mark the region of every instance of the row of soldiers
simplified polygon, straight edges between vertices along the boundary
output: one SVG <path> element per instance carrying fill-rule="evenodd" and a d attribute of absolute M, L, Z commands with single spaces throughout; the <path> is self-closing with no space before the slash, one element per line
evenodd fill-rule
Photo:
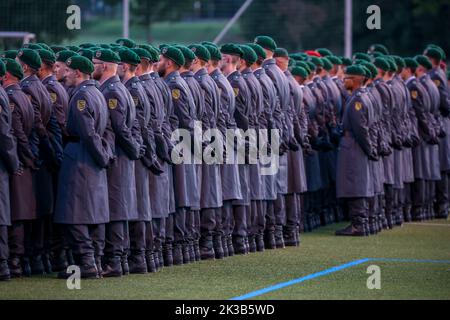
<path fill-rule="evenodd" d="M 130 39 L 119 39 L 113 44 L 47 47 L 44 43 L 26 45 L 19 50 L 6 51 L 0 63 L 0 75 L 4 90 L 0 89 L 0 279 L 54 272 L 65 279 L 67 265 L 78 264 L 83 278 L 114 277 L 130 273 L 154 272 L 163 267 L 300 244 L 299 233 L 351 217 L 350 227 L 337 231 L 338 235 L 366 236 L 409 221 L 448 216 L 450 157 L 450 108 L 448 86 L 442 63 L 446 56 L 441 48 L 430 44 L 422 55 L 412 58 L 393 57 L 383 45 L 373 45 L 367 53 L 355 53 L 353 60 L 333 55 L 327 48 L 290 54 L 268 36 L 258 36 L 253 43 L 216 45 L 210 42 L 191 45 L 138 45 Z M 275 175 L 262 175 L 263 162 L 212 164 L 174 163 L 172 156 L 177 141 L 171 135 L 177 129 L 184 129 L 193 135 L 199 122 L 203 131 L 216 128 L 224 137 L 227 130 L 274 129 L 279 132 L 279 167 Z M 199 145 L 203 151 L 212 139 Z"/>

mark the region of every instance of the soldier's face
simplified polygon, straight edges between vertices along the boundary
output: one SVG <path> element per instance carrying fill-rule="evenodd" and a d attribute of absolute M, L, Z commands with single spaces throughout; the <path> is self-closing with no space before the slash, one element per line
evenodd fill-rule
<path fill-rule="evenodd" d="M 353 90 L 354 86 L 354 78 L 355 77 L 346 75 L 344 78 L 344 85 L 345 89 L 349 90 Z"/>
<path fill-rule="evenodd" d="M 66 68 L 65 75 L 64 74 L 65 84 L 68 86 L 75 86 L 76 82 L 76 71 L 72 69 L 68 68 Z"/>
<path fill-rule="evenodd" d="M 157 69 L 158 74 L 162 77 L 164 77 L 165 76 L 167 71 L 168 59 L 164 57 L 161 57 L 160 61 L 158 62 Z"/>
<path fill-rule="evenodd" d="M 95 59 L 93 59 L 94 69 L 94 73 L 93 71 L 92 77 L 96 80 L 100 80 L 103 73 L 105 67 L 103 62 L 99 60 Z"/>
<path fill-rule="evenodd" d="M 119 63 L 117 70 L 117 74 L 121 80 L 124 76 L 127 68 L 125 64 L 121 63 Z"/>
<path fill-rule="evenodd" d="M 53 69 L 54 74 L 57 80 L 63 83 L 66 70 L 66 66 L 65 63 L 59 62 L 60 61 L 56 62 L 55 63 Z"/>
<path fill-rule="evenodd" d="M 278 67 L 282 70 L 286 70 L 288 67 L 289 60 L 287 58 L 283 57 L 279 57 L 275 58 L 276 63 Z"/>

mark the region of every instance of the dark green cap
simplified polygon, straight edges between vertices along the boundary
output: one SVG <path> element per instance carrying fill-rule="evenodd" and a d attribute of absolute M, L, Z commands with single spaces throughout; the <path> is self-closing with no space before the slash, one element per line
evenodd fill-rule
<path fill-rule="evenodd" d="M 389 56 L 385 56 L 385 58 L 389 65 L 389 71 L 392 72 L 396 72 L 397 70 L 397 66 L 394 59 L 393 58 Z"/>
<path fill-rule="evenodd" d="M 345 57 L 341 57 L 342 63 L 345 66 L 351 66 L 352 64 L 352 60 L 349 58 Z"/>
<path fill-rule="evenodd" d="M 230 44 L 225 44 L 221 46 L 220 50 L 222 54 L 226 54 L 233 55 L 241 57 L 243 56 L 243 52 L 239 46 L 234 44 L 228 43 Z"/>
<path fill-rule="evenodd" d="M 358 52 L 359 53 L 355 53 L 353 57 L 354 60 L 363 60 L 369 62 L 371 62 L 371 59 L 369 55 L 364 53 Z"/>
<path fill-rule="evenodd" d="M 80 44 L 79 47 L 80 48 L 87 48 L 85 49 L 91 48 L 97 46 L 93 43 L 82 43 L 84 44 Z"/>
<path fill-rule="evenodd" d="M 323 67 L 324 65 L 322 60 L 321 59 L 321 58 L 316 57 L 312 56 L 311 58 L 310 56 L 310 61 L 316 66 L 318 66 Z"/>
<path fill-rule="evenodd" d="M 21 65 L 15 60 L 10 58 L 6 58 L 2 60 L 6 69 L 4 69 L 12 75 L 20 80 L 24 77 L 23 72 Z"/>
<path fill-rule="evenodd" d="M 292 68 L 296 66 L 296 61 L 293 59 L 289 59 L 288 62 L 288 68 L 292 69 Z"/>
<path fill-rule="evenodd" d="M 134 52 L 131 49 L 127 48 L 123 48 L 118 52 L 122 63 L 125 63 L 136 66 L 141 63 L 140 57 Z"/>
<path fill-rule="evenodd" d="M 106 44 L 99 44 L 98 47 L 105 49 L 109 49 L 112 47 L 110 45 Z"/>
<path fill-rule="evenodd" d="M 366 75 L 366 73 L 361 65 L 351 65 L 353 66 L 348 66 L 345 70 L 345 74 L 350 75 L 362 76 L 365 77 Z"/>
<path fill-rule="evenodd" d="M 36 44 L 41 46 L 43 50 L 44 49 L 49 51 L 53 51 L 52 50 L 47 44 L 43 43 L 36 43 Z"/>
<path fill-rule="evenodd" d="M 216 45 L 215 43 L 208 41 L 203 41 L 201 44 L 205 46 L 207 45 L 212 46 L 218 49 L 217 43 Z"/>
<path fill-rule="evenodd" d="M 2 58 L 8 58 L 15 59 L 17 55 L 18 51 L 19 50 L 8 50 L 4 52 L 1 55 Z"/>
<path fill-rule="evenodd" d="M 364 73 L 364 76 L 369 79 L 370 79 L 372 75 L 370 70 L 365 66 L 363 64 L 359 64 L 359 66 L 363 69 Z"/>
<path fill-rule="evenodd" d="M 115 42 L 120 45 L 129 48 L 133 48 L 137 45 L 136 44 L 133 40 L 125 38 L 120 38 L 115 41 Z"/>
<path fill-rule="evenodd" d="M 61 62 L 66 62 L 67 59 L 75 55 L 77 55 L 77 53 L 73 51 L 69 50 L 62 50 L 64 51 L 57 52 L 56 55 L 56 61 Z"/>
<path fill-rule="evenodd" d="M 31 49 L 25 48 L 21 49 L 20 49 L 17 55 L 18 58 L 24 63 L 32 68 L 36 70 L 39 70 L 41 66 L 42 61 L 37 51 Z"/>
<path fill-rule="evenodd" d="M 23 45 L 22 48 L 26 48 L 30 49 L 35 50 L 43 49 L 43 47 L 37 44 L 33 43 L 27 43 Z"/>
<path fill-rule="evenodd" d="M 61 51 L 66 50 L 67 50 L 67 48 L 63 46 L 55 45 L 50 47 L 55 54 Z"/>
<path fill-rule="evenodd" d="M 399 56 L 394 55 L 394 56 L 391 57 L 394 59 L 394 60 L 399 70 L 400 69 L 401 69 L 405 67 L 405 64 L 403 59 Z"/>
<path fill-rule="evenodd" d="M 102 50 L 97 50 L 94 55 L 94 59 L 97 59 L 105 62 L 114 63 L 118 64 L 121 60 L 118 54 L 116 53 L 110 49 L 100 49 Z"/>
<path fill-rule="evenodd" d="M 308 72 L 302 67 L 296 66 L 291 70 L 291 74 L 294 76 L 299 76 L 303 78 L 307 78 L 308 76 Z"/>
<path fill-rule="evenodd" d="M 211 60 L 218 61 L 220 61 L 222 58 L 222 56 L 218 48 L 218 47 L 205 44 L 205 48 L 209 51 L 211 58 Z"/>
<path fill-rule="evenodd" d="M 0 58 L 0 77 L 3 77 L 6 73 L 6 67 L 3 61 Z"/>
<path fill-rule="evenodd" d="M 372 63 L 368 62 L 364 62 L 362 65 L 368 69 L 370 73 L 370 78 L 375 78 L 377 76 L 378 72 L 377 67 Z"/>
<path fill-rule="evenodd" d="M 380 57 L 385 55 L 379 52 L 374 52 L 370 54 L 373 55 L 371 56 L 375 58 Z"/>
<path fill-rule="evenodd" d="M 266 59 L 266 53 L 263 48 L 259 45 L 254 43 L 248 43 L 247 45 L 253 49 L 256 54 L 257 54 L 258 58 L 262 59 Z"/>
<path fill-rule="evenodd" d="M 414 58 L 406 57 L 408 58 L 404 58 L 405 66 L 405 67 L 413 69 L 416 69 L 419 65 L 415 59 Z"/>
<path fill-rule="evenodd" d="M 182 52 L 177 48 L 173 46 L 169 46 L 161 49 L 161 55 L 171 60 L 179 66 L 181 67 L 182 66 L 185 64 L 185 59 Z"/>
<path fill-rule="evenodd" d="M 425 51 L 427 51 L 427 49 L 432 48 L 437 50 L 441 53 L 442 59 L 442 60 L 446 60 L 446 54 L 444 50 L 439 46 L 434 44 L 429 44 L 426 49 Z"/>
<path fill-rule="evenodd" d="M 80 50 L 80 47 L 72 45 L 65 46 L 68 47 L 66 48 L 75 52 L 76 52 Z"/>
<path fill-rule="evenodd" d="M 310 70 L 310 74 L 311 73 L 316 70 L 316 66 L 313 62 L 309 61 L 306 61 L 307 64 Z"/>
<path fill-rule="evenodd" d="M 175 47 L 181 51 L 183 55 L 185 62 L 185 63 L 190 62 L 192 62 L 195 58 L 196 57 L 194 52 L 192 50 L 187 47 L 183 45 L 176 45 Z"/>
<path fill-rule="evenodd" d="M 206 62 L 208 62 L 211 58 L 211 56 L 207 48 L 204 46 L 200 44 L 192 44 L 194 45 L 190 45 L 189 48 L 194 53 L 196 57 Z"/>
<path fill-rule="evenodd" d="M 389 55 L 389 51 L 388 50 L 384 45 L 380 44 L 375 44 L 371 45 L 368 51 L 369 52 L 379 52 L 383 54 L 384 55 Z"/>
<path fill-rule="evenodd" d="M 386 72 L 390 70 L 390 68 L 389 63 L 383 58 L 379 57 L 374 60 L 374 65 L 378 68 Z"/>
<path fill-rule="evenodd" d="M 265 49 L 269 50 L 273 52 L 276 50 L 277 46 L 276 42 L 270 37 L 269 36 L 265 36 L 261 35 L 263 36 L 257 36 L 253 42 L 259 45 Z"/>
<path fill-rule="evenodd" d="M 423 55 L 419 55 L 415 57 L 415 61 L 416 60 L 418 64 L 422 66 L 428 70 L 432 69 L 432 65 L 431 61 L 425 56 Z"/>
<path fill-rule="evenodd" d="M 132 51 L 138 55 L 140 59 L 145 59 L 150 61 L 151 60 L 151 56 L 149 52 L 143 48 L 133 48 Z"/>
<path fill-rule="evenodd" d="M 157 48 L 150 45 L 145 44 L 141 44 L 140 46 L 139 44 L 139 48 L 145 49 L 150 55 L 150 60 L 153 64 L 154 63 L 159 61 L 159 54 L 160 54 L 158 49 Z"/>
<path fill-rule="evenodd" d="M 257 61 L 258 57 L 254 50 L 249 46 L 247 45 L 241 45 L 240 47 L 243 52 L 242 60 L 243 58 L 247 63 L 251 65 L 255 63 Z"/>
<path fill-rule="evenodd" d="M 331 71 L 329 70 L 333 69 L 333 65 L 329 59 L 327 58 L 329 57 L 321 57 L 323 58 L 319 58 L 322 60 L 324 69 L 327 71 Z"/>
<path fill-rule="evenodd" d="M 90 49 L 80 49 L 77 53 L 82 56 L 86 57 L 87 59 L 92 60 L 94 55 L 95 51 L 94 51 Z"/>
<path fill-rule="evenodd" d="M 92 61 L 85 57 L 78 55 L 71 57 L 66 61 L 67 66 L 72 69 L 77 70 L 78 70 L 83 73 L 90 75 L 94 70 L 94 66 L 92 62 Z"/>
<path fill-rule="evenodd" d="M 317 51 L 322 57 L 326 57 L 334 55 L 333 54 L 329 49 L 325 48 L 321 48 L 314 50 Z"/>
<path fill-rule="evenodd" d="M 41 58 L 41 60 L 50 64 L 54 64 L 56 60 L 55 54 L 51 51 L 49 51 L 44 49 L 41 49 L 37 50 L 38 53 Z"/>
<path fill-rule="evenodd" d="M 342 60 L 339 57 L 331 55 L 326 57 L 333 65 L 340 65 L 342 64 Z"/>
<path fill-rule="evenodd" d="M 424 53 L 424 55 L 435 59 L 439 61 L 443 59 L 443 55 L 442 55 L 441 51 L 433 47 L 429 48 L 427 48 Z"/>
<path fill-rule="evenodd" d="M 296 61 L 296 66 L 299 67 L 300 67 L 306 70 L 308 74 L 312 72 L 311 71 L 310 67 L 307 62 L 303 61 Z"/>
<path fill-rule="evenodd" d="M 274 58 L 279 57 L 283 57 L 288 58 L 289 56 L 288 51 L 286 49 L 282 48 L 276 48 L 274 52 Z"/>

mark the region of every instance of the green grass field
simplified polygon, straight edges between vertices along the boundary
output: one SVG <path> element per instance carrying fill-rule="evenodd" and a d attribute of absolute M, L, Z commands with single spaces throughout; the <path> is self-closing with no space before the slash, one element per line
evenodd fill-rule
<path fill-rule="evenodd" d="M 0 284 L 0 299 L 230 299 L 283 282 L 302 277 L 362 258 L 396 258 L 407 259 L 450 260 L 450 221 L 436 220 L 422 224 L 406 224 L 401 228 L 383 232 L 377 236 L 358 238 L 336 237 L 334 231 L 345 224 L 333 225 L 321 228 L 314 232 L 302 235 L 300 247 L 274 250 L 242 256 L 236 256 L 217 261 L 204 261 L 194 264 L 165 268 L 156 274 L 134 275 L 116 279 L 82 280 L 80 290 L 68 290 L 65 281 L 56 279 L 54 275 L 11 280 Z M 258 296 L 253 299 L 450 299 L 450 263 L 387 262 L 383 261 L 371 261 Z M 367 290 L 367 266 L 377 264 L 381 269 L 381 290 Z"/>

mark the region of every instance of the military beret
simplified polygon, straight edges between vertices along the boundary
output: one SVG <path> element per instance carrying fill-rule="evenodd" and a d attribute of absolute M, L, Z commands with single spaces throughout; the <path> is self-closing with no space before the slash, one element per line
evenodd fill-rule
<path fill-rule="evenodd" d="M 365 66 L 362 64 L 357 65 L 362 68 L 364 73 L 365 78 L 366 78 L 370 79 L 372 75 L 370 70 Z"/>
<path fill-rule="evenodd" d="M 36 44 L 41 46 L 43 50 L 44 49 L 49 51 L 53 51 L 52 50 L 47 44 L 43 43 L 36 43 Z"/>
<path fill-rule="evenodd" d="M 24 63 L 32 68 L 36 70 L 39 70 L 41 66 L 42 61 L 37 51 L 31 49 L 25 48 L 21 49 L 20 49 L 17 55 L 18 58 Z"/>
<path fill-rule="evenodd" d="M 415 59 L 413 58 L 407 57 L 409 58 L 404 58 L 405 65 L 407 68 L 416 69 L 419 65 Z"/>
<path fill-rule="evenodd" d="M 75 55 L 77 55 L 77 53 L 73 51 L 69 50 L 64 50 L 56 53 L 56 61 L 62 62 L 66 62 L 67 59 Z"/>
<path fill-rule="evenodd" d="M 80 50 L 80 47 L 72 45 L 65 46 L 68 47 L 66 48 L 75 52 L 76 52 Z"/>
<path fill-rule="evenodd" d="M 388 50 L 384 45 L 380 44 L 374 44 L 370 46 L 368 51 L 371 52 L 379 52 L 385 55 L 389 55 L 389 51 Z"/>
<path fill-rule="evenodd" d="M 151 54 L 146 50 L 142 48 L 133 48 L 132 51 L 138 55 L 140 59 L 152 60 L 151 59 Z"/>
<path fill-rule="evenodd" d="M 237 45 L 233 44 L 229 43 L 231 44 L 225 44 L 221 46 L 220 50 L 222 54 L 226 54 L 233 55 L 241 57 L 243 56 L 243 52 L 241 48 Z"/>
<path fill-rule="evenodd" d="M 30 49 L 35 50 L 43 49 L 43 47 L 37 44 L 33 43 L 27 43 L 23 45 L 22 48 L 26 48 Z"/>
<path fill-rule="evenodd" d="M 79 45 L 79 48 L 91 48 L 97 46 L 93 43 L 83 43 Z"/>
<path fill-rule="evenodd" d="M 343 65 L 347 66 L 351 66 L 352 64 L 352 60 L 349 58 L 345 57 L 341 57 L 342 63 Z"/>
<path fill-rule="evenodd" d="M 303 61 L 296 61 L 296 67 L 300 67 L 304 69 L 309 73 L 311 73 L 311 71 L 310 67 L 307 62 Z"/>
<path fill-rule="evenodd" d="M 391 57 L 394 59 L 394 60 L 399 70 L 400 69 L 401 69 L 405 67 L 405 64 L 403 59 L 399 56 L 394 55 L 394 56 Z"/>
<path fill-rule="evenodd" d="M 310 70 L 310 72 L 312 72 L 316 70 L 316 66 L 313 62 L 309 61 L 306 61 L 307 64 Z"/>
<path fill-rule="evenodd" d="M 385 55 L 380 52 L 374 52 L 370 54 L 372 55 L 371 56 L 375 58 L 380 57 Z"/>
<path fill-rule="evenodd" d="M 3 61 L 5 68 L 5 70 L 15 77 L 19 79 L 20 81 L 23 77 L 23 71 L 21 66 L 16 60 L 9 58 L 4 58 Z M 1 77 L 1 73 L 0 71 L 0 75 Z"/>
<path fill-rule="evenodd" d="M 207 45 L 212 46 L 218 49 L 217 43 L 216 45 L 214 42 L 207 41 L 203 41 L 201 44 L 205 46 Z"/>
<path fill-rule="evenodd" d="M 288 62 L 288 67 L 291 69 L 296 66 L 296 61 L 293 59 L 289 59 Z"/>
<path fill-rule="evenodd" d="M 328 58 L 329 57 L 321 57 L 323 58 L 319 58 L 322 60 L 324 68 L 327 71 L 331 71 L 329 70 L 333 69 L 333 64 L 331 62 Z"/>
<path fill-rule="evenodd" d="M 37 50 L 38 53 L 41 58 L 41 60 L 47 62 L 51 64 L 54 64 L 56 60 L 55 53 L 54 55 L 53 51 L 49 51 L 44 49 L 41 49 Z"/>
<path fill-rule="evenodd" d="M 386 72 L 390 70 L 389 63 L 383 58 L 379 57 L 374 60 L 374 65 L 378 68 Z"/>
<path fill-rule="evenodd" d="M 175 47 L 180 50 L 183 55 L 185 62 L 192 62 L 196 57 L 195 53 L 190 49 L 186 46 L 182 45 L 176 45 Z"/>
<path fill-rule="evenodd" d="M 325 48 L 321 48 L 314 50 L 319 53 L 322 57 L 326 57 L 334 55 L 333 54 L 329 49 Z"/>
<path fill-rule="evenodd" d="M 364 62 L 362 65 L 368 69 L 371 74 L 370 78 L 375 78 L 377 76 L 378 72 L 377 67 L 372 63 L 368 62 Z"/>
<path fill-rule="evenodd" d="M 205 44 L 204 47 L 209 51 L 211 58 L 211 60 L 218 61 L 220 61 L 222 58 L 222 56 L 218 48 L 218 47 Z"/>
<path fill-rule="evenodd" d="M 3 77 L 6 73 L 6 67 L 3 61 L 1 59 L 0 62 L 0 77 Z"/>
<path fill-rule="evenodd" d="M 90 75 L 94 70 L 94 66 L 92 62 L 92 61 L 85 57 L 78 55 L 71 57 L 66 61 L 67 66 L 72 69 L 77 70 L 78 70 L 83 73 Z"/>
<path fill-rule="evenodd" d="M 442 52 L 437 49 L 433 47 L 429 48 L 427 48 L 424 53 L 424 55 L 435 59 L 439 61 L 443 59 Z"/>
<path fill-rule="evenodd" d="M 4 52 L 1 55 L 2 58 L 8 58 L 15 59 L 17 55 L 18 51 L 19 50 L 8 50 Z"/>
<path fill-rule="evenodd" d="M 306 52 L 305 50 L 305 54 L 308 56 L 319 57 L 321 57 L 321 54 L 318 52 L 314 50 L 308 50 Z"/>
<path fill-rule="evenodd" d="M 51 49 L 55 54 L 61 51 L 66 50 L 67 50 L 67 48 L 63 46 L 62 46 L 55 45 L 50 47 Z"/>
<path fill-rule="evenodd" d="M 358 59 L 368 61 L 366 62 L 371 62 L 371 59 L 369 55 L 364 53 L 358 52 L 353 55 L 353 59 L 356 60 Z"/>
<path fill-rule="evenodd" d="M 211 56 L 207 48 L 204 46 L 200 44 L 192 44 L 194 45 L 190 45 L 189 48 L 193 53 L 194 51 L 195 56 L 200 59 L 207 62 L 208 61 L 211 59 Z"/>
<path fill-rule="evenodd" d="M 422 66 L 428 70 L 432 69 L 432 64 L 430 60 L 425 56 L 421 55 L 419 55 L 415 57 L 415 61 L 416 60 L 418 64 Z"/>
<path fill-rule="evenodd" d="M 120 45 L 129 48 L 133 48 L 137 45 L 136 44 L 133 40 L 125 38 L 120 38 L 115 41 L 115 42 Z"/>
<path fill-rule="evenodd" d="M 97 47 L 105 49 L 110 49 L 111 46 L 107 44 L 98 44 Z"/>
<path fill-rule="evenodd" d="M 110 43 L 109 46 L 110 48 L 108 49 L 112 49 L 116 47 L 121 47 L 119 44 L 115 43 Z"/>
<path fill-rule="evenodd" d="M 389 66 L 389 71 L 392 72 L 396 72 L 397 70 L 397 66 L 394 59 L 393 58 L 389 56 L 385 56 L 385 60 L 388 62 Z"/>
<path fill-rule="evenodd" d="M 425 50 L 426 51 L 428 50 L 426 49 L 432 48 L 437 50 L 441 53 L 442 59 L 442 60 L 446 60 L 446 56 L 445 52 L 441 47 L 434 44 L 429 44 Z"/>
<path fill-rule="evenodd" d="M 97 50 L 94 55 L 94 58 L 105 62 L 114 63 L 118 64 L 121 60 L 118 54 L 113 51 L 110 49 L 100 49 L 102 50 Z"/>
<path fill-rule="evenodd" d="M 92 60 L 94 56 L 95 51 L 90 49 L 82 49 L 84 48 L 81 49 L 77 52 L 78 54 L 87 58 L 90 60 Z"/>
<path fill-rule="evenodd" d="M 288 51 L 286 49 L 282 48 L 276 48 L 274 52 L 274 56 L 275 58 L 278 57 L 283 57 L 288 58 L 289 56 Z"/>
<path fill-rule="evenodd" d="M 302 61 L 304 60 L 303 56 L 299 53 L 291 53 L 293 54 L 289 54 L 289 58 L 292 59 L 296 60 L 297 61 Z"/>
<path fill-rule="evenodd" d="M 122 63 L 125 63 L 136 66 L 141 63 L 141 61 L 139 55 L 132 51 L 131 49 L 127 48 L 123 48 L 118 52 Z"/>
<path fill-rule="evenodd" d="M 318 66 L 323 67 L 324 65 L 322 60 L 320 60 L 322 59 L 314 56 L 313 55 L 310 59 L 311 62 L 316 66 Z"/>
<path fill-rule="evenodd" d="M 185 63 L 185 59 L 183 53 L 177 48 L 173 46 L 167 46 L 169 47 L 165 47 L 161 50 L 161 54 L 165 57 L 171 60 L 177 64 L 179 66 L 183 66 Z"/>
<path fill-rule="evenodd" d="M 254 39 L 254 43 L 259 45 L 265 49 L 269 50 L 273 52 L 276 50 L 277 46 L 276 42 L 270 37 L 268 36 L 258 36 Z"/>
<path fill-rule="evenodd" d="M 240 47 L 243 52 L 243 54 L 242 59 L 246 61 L 247 63 L 251 65 L 256 62 L 258 58 L 256 53 L 255 52 L 250 46 L 246 45 L 240 45 Z"/>
<path fill-rule="evenodd" d="M 350 65 L 352 66 L 348 66 L 345 70 L 345 74 L 350 75 L 362 76 L 366 76 L 366 73 L 361 65 Z"/>
<path fill-rule="evenodd" d="M 308 72 L 303 67 L 295 66 L 291 71 L 292 75 L 295 76 L 299 76 L 303 78 L 307 78 L 308 76 Z"/>
<path fill-rule="evenodd" d="M 258 58 L 265 59 L 266 59 L 266 53 L 263 48 L 259 45 L 254 43 L 248 43 L 247 45 L 253 49 L 256 54 L 257 54 Z"/>
<path fill-rule="evenodd" d="M 340 65 L 342 64 L 342 60 L 339 57 L 331 55 L 326 57 L 333 65 Z"/>
<path fill-rule="evenodd" d="M 161 50 L 170 46 L 167 44 L 160 44 L 159 47 L 160 52 L 163 51 Z"/>

